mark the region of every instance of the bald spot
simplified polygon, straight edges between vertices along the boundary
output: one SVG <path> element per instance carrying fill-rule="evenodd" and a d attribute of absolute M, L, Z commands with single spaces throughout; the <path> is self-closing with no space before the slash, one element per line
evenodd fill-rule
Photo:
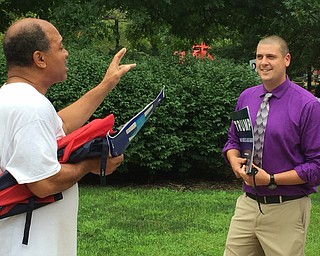
<path fill-rule="evenodd" d="M 5 40 L 9 40 L 11 38 L 10 37 L 14 36 L 24 30 L 28 29 L 28 27 L 32 27 L 34 24 L 38 24 L 43 30 L 48 38 L 50 39 L 50 35 L 52 30 L 55 30 L 55 32 L 59 33 L 55 27 L 50 23 L 47 21 L 41 19 L 31 18 L 24 18 L 13 23 L 8 29 L 5 35 Z"/>

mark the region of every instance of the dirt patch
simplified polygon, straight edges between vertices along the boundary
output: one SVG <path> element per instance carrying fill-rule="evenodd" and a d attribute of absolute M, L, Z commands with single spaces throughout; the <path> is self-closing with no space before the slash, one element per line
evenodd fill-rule
<path fill-rule="evenodd" d="M 165 181 L 155 182 L 144 184 L 129 183 L 123 184 L 114 184 L 110 186 L 121 187 L 129 187 L 152 188 L 168 188 L 180 191 L 197 190 L 209 189 L 210 190 L 234 190 L 241 189 L 242 182 L 240 180 L 224 181 L 217 181 L 195 180 L 185 180 L 183 181 L 172 180 L 168 181 Z"/>
<path fill-rule="evenodd" d="M 164 187 L 180 191 L 191 190 L 209 189 L 214 190 L 237 190 L 241 189 L 242 184 L 242 180 L 232 179 L 221 178 L 216 180 L 212 180 L 204 178 L 190 177 L 188 178 L 174 177 L 167 175 L 144 175 L 140 173 L 135 174 L 120 174 L 107 176 L 106 183 L 107 181 L 107 186 L 114 187 L 130 187 L 153 188 L 164 188 Z M 98 175 L 88 174 L 85 178 L 80 181 L 80 184 L 89 185 L 100 185 L 100 179 Z"/>

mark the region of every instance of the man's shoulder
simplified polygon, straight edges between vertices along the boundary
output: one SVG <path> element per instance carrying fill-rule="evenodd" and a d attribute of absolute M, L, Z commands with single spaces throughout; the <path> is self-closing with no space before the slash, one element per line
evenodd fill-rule
<path fill-rule="evenodd" d="M 10 107 L 15 107 L 14 109 L 20 110 L 23 112 L 27 112 L 30 110 L 42 109 L 47 107 L 51 108 L 51 104 L 49 100 L 42 94 L 37 91 L 34 87 L 25 83 L 15 83 L 11 84 L 6 84 L 1 87 L 0 94 L 1 101 L 3 105 Z"/>
<path fill-rule="evenodd" d="M 55 122 L 57 115 L 56 111 L 48 99 L 43 95 L 39 93 L 33 88 L 11 84 L 9 84 L 1 88 L 2 91 L 0 95 L 0 116 L 2 120 L 6 120 L 6 122 L 18 129 L 32 122 L 42 120 L 46 122 L 51 123 Z"/>
<path fill-rule="evenodd" d="M 245 90 L 241 92 L 240 97 L 244 97 L 251 96 L 254 94 L 260 95 L 263 91 L 263 85 L 261 84 L 257 85 L 254 85 L 245 89 Z"/>
<path fill-rule="evenodd" d="M 295 97 L 298 98 L 300 102 L 309 103 L 316 102 L 318 101 L 316 97 L 309 92 L 306 88 L 301 87 L 301 86 L 294 83 L 295 82 L 290 81 L 290 87 L 289 87 L 293 92 L 291 95 L 291 97 Z"/>

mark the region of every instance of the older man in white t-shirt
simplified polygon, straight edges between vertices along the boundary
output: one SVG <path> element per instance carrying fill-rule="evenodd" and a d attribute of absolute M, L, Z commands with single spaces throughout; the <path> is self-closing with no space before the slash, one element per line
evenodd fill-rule
<path fill-rule="evenodd" d="M 116 85 L 124 74 L 136 65 L 135 64 L 119 65 L 121 59 L 125 53 L 125 48 L 118 52 L 112 61 L 101 83 L 95 87 L 70 106 L 56 113 L 55 109 L 45 96 L 46 91 L 54 84 L 65 80 L 67 76 L 66 60 L 68 53 L 62 44 L 62 37 L 54 26 L 50 23 L 39 19 L 27 18 L 15 22 L 6 32 L 4 40 L 4 49 L 8 70 L 8 77 L 6 82 L 0 89 L 0 171 L 6 170 L 16 179 L 19 184 L 26 184 L 30 191 L 38 197 L 44 197 L 62 192 L 63 199 L 33 211 L 28 245 L 23 245 L 22 241 L 26 218 L 25 214 L 21 214 L 0 220 L 0 255 L 11 256 L 69 256 L 76 255 L 78 196 L 77 182 L 89 172 L 99 174 L 100 160 L 96 158 L 87 159 L 75 164 L 60 164 L 57 159 L 57 140 L 82 126 L 90 117 L 106 96 Z M 107 174 L 111 173 L 124 161 L 122 156 L 107 159 Z"/>

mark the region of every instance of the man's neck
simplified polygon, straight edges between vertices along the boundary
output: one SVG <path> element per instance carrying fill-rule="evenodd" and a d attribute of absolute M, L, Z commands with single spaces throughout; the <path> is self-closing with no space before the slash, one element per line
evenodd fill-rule
<path fill-rule="evenodd" d="M 269 92 L 273 91 L 275 89 L 285 82 L 287 78 L 287 76 L 286 76 L 282 79 L 277 81 L 271 80 L 263 81 L 263 84 L 266 90 Z"/>
<path fill-rule="evenodd" d="M 42 94 L 45 95 L 47 89 L 43 88 L 39 82 L 38 83 L 37 76 L 35 75 L 28 75 L 33 73 L 25 71 L 23 68 L 18 68 L 18 71 L 17 69 L 9 70 L 8 73 L 7 84 L 20 82 L 25 83 L 26 83 L 32 86 L 38 91 Z"/>

